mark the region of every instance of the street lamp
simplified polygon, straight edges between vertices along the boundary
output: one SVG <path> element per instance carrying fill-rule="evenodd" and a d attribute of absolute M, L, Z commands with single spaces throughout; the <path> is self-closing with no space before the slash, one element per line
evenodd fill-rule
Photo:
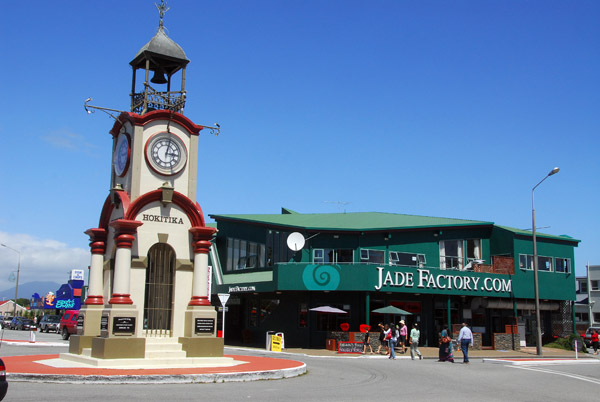
<path fill-rule="evenodd" d="M 18 255 L 18 265 L 16 281 L 15 297 L 14 306 L 13 316 L 16 317 L 18 292 L 19 280 L 20 269 L 20 265 L 21 253 L 17 250 L 4 244 L 0 243 L 0 245 L 9 249 L 17 253 Z"/>
<path fill-rule="evenodd" d="M 537 252 L 536 230 L 535 215 L 534 192 L 537 187 L 545 180 L 549 177 L 559 172 L 560 168 L 555 167 L 537 184 L 532 189 L 532 216 L 533 250 L 534 287 L 536 316 L 536 339 L 537 355 L 542 356 L 542 345 L 541 322 L 540 314 L 539 295 L 538 269 Z"/>

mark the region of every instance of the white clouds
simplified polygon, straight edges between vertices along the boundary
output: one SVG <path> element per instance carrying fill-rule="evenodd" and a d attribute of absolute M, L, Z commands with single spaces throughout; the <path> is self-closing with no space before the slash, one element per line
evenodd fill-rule
<path fill-rule="evenodd" d="M 47 135 L 40 137 L 45 141 L 57 148 L 78 152 L 80 151 L 89 154 L 93 154 L 93 152 L 97 147 L 93 144 L 87 141 L 84 136 L 74 133 L 66 129 L 61 129 L 59 130 L 54 130 Z"/>
<path fill-rule="evenodd" d="M 70 247 L 66 244 L 52 239 L 42 239 L 26 234 L 12 234 L 0 231 L 0 243 L 20 252 L 21 258 L 19 283 L 25 283 L 35 281 L 53 281 L 59 283 L 65 283 L 69 278 L 68 274 L 73 269 L 83 269 L 86 273 L 90 260 L 90 250 Z M 10 273 L 17 270 L 19 254 L 6 247 L 0 247 L 0 289 L 6 289 L 14 287 L 14 283 L 8 280 Z"/>

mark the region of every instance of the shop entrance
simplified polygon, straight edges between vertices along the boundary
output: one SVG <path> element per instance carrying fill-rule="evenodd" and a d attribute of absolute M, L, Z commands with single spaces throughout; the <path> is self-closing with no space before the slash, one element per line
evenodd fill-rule
<path fill-rule="evenodd" d="M 173 303 L 173 283 L 175 268 L 175 253 L 173 249 L 169 244 L 159 243 L 152 246 L 148 253 L 148 266 L 146 272 L 145 294 L 144 307 L 144 329 L 147 336 L 171 336 L 171 323 Z"/>

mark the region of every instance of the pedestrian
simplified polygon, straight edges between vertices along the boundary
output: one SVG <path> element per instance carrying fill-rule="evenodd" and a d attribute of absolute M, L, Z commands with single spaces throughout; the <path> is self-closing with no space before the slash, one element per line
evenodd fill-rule
<path fill-rule="evenodd" d="M 395 348 L 399 333 L 396 327 L 392 322 L 390 325 L 391 337 L 389 340 L 389 344 L 390 354 L 389 359 L 395 359 Z"/>
<path fill-rule="evenodd" d="M 380 329 L 379 338 L 379 345 L 376 353 L 379 354 L 383 346 L 385 349 L 385 340 L 384 325 L 380 322 L 378 325 Z"/>
<path fill-rule="evenodd" d="M 371 345 L 370 342 L 370 335 L 368 331 L 368 329 L 365 334 L 364 341 L 363 355 L 364 354 L 366 354 L 367 348 L 368 346 L 370 349 L 370 353 L 373 354 L 373 350 Z"/>
<path fill-rule="evenodd" d="M 597 330 L 592 330 L 592 337 L 591 335 L 592 346 L 594 350 L 594 355 L 597 355 L 598 353 L 599 341 L 599 336 Z"/>
<path fill-rule="evenodd" d="M 440 335 L 439 358 L 438 362 L 443 362 L 448 361 L 454 363 L 453 354 L 453 348 L 452 339 L 449 332 L 447 325 L 442 331 Z"/>
<path fill-rule="evenodd" d="M 384 332 L 384 339 L 386 351 L 386 356 L 390 356 L 390 341 L 393 335 L 392 334 L 392 328 L 390 328 L 389 324 L 385 324 L 383 334 Z"/>
<path fill-rule="evenodd" d="M 420 332 L 418 328 L 418 324 L 416 323 L 415 323 L 410 333 L 410 345 L 411 359 L 415 361 L 415 354 L 417 354 L 420 360 L 422 360 L 422 356 L 418 348 L 419 340 L 420 336 Z"/>
<path fill-rule="evenodd" d="M 468 365 L 469 361 L 468 354 L 468 350 L 469 346 L 473 347 L 473 336 L 472 332 L 468 327 L 466 323 L 463 323 L 458 338 L 458 343 L 460 343 L 463 356 L 463 363 Z"/>
<path fill-rule="evenodd" d="M 406 350 L 406 339 L 408 334 L 408 330 L 404 320 L 400 320 L 400 331 L 399 342 L 402 347 L 401 353 L 404 354 Z"/>

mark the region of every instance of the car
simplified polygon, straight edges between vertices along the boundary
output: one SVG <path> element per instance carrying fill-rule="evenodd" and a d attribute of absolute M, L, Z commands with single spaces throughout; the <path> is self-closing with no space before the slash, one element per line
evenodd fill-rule
<path fill-rule="evenodd" d="M 77 334 L 77 320 L 79 312 L 78 310 L 67 310 L 63 315 L 60 321 L 60 332 L 63 340 L 68 340 L 71 334 Z"/>
<path fill-rule="evenodd" d="M 35 322 L 32 320 L 24 317 L 19 316 L 15 317 L 14 317 L 9 326 L 11 328 L 9 329 L 22 330 L 27 330 L 36 328 Z"/>
<path fill-rule="evenodd" d="M 10 326 L 10 324 L 13 318 L 13 316 L 6 316 L 4 317 L 3 317 L 1 322 L 2 328 L 9 328 Z"/>
<path fill-rule="evenodd" d="M 44 315 L 38 323 L 38 327 L 40 332 L 59 332 L 60 322 L 60 316 L 56 315 Z"/>
<path fill-rule="evenodd" d="M 594 327 L 589 327 L 586 331 L 585 335 L 584 340 L 586 347 L 591 347 L 591 343 L 592 331 L 595 330 L 600 336 L 600 326 L 592 326 Z"/>
<path fill-rule="evenodd" d="M 6 368 L 4 363 L 2 359 L 0 359 L 0 400 L 1 402 L 4 398 L 7 392 L 8 386 L 8 384 L 6 380 Z"/>

